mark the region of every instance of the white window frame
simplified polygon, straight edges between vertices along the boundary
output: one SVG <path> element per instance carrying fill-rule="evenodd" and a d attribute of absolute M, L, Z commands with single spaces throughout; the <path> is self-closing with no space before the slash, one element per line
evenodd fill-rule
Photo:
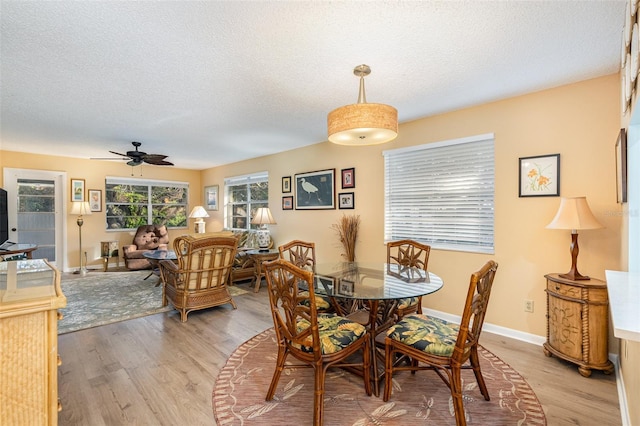
<path fill-rule="evenodd" d="M 251 219 L 252 203 L 257 204 L 261 207 L 268 207 L 268 190 L 267 192 L 267 200 L 253 200 L 249 198 L 246 203 L 241 204 L 247 204 L 247 220 L 244 228 L 235 228 L 231 226 L 232 214 L 232 206 L 230 205 L 229 186 L 245 185 L 249 186 L 254 183 L 263 182 L 269 183 L 269 175 L 267 171 L 262 171 L 245 175 L 230 177 L 224 179 L 224 219 L 225 229 L 240 230 L 249 230 L 257 227 L 251 225 Z"/>
<path fill-rule="evenodd" d="M 153 205 L 151 202 L 151 187 L 181 187 L 186 189 L 187 193 L 187 199 L 185 204 L 177 204 L 178 206 L 183 205 L 186 213 L 185 221 L 184 225 L 178 226 L 168 226 L 169 229 L 186 229 L 188 226 L 188 209 L 190 192 L 189 194 L 189 182 L 160 180 L 128 178 L 107 176 L 105 178 L 105 189 L 104 196 L 105 210 L 106 230 L 120 232 L 128 230 L 130 231 L 136 229 L 126 228 L 109 228 L 108 218 L 110 217 L 107 214 L 109 202 L 107 202 L 107 185 L 119 185 L 117 184 L 127 185 L 148 186 L 149 196 L 147 206 L 147 223 L 149 224 L 153 223 Z"/>
<path fill-rule="evenodd" d="M 429 245 L 435 249 L 452 250 L 494 254 L 494 242 L 495 176 L 494 133 L 486 134 L 410 147 L 384 151 L 385 191 L 385 242 L 403 239 L 412 239 Z"/>

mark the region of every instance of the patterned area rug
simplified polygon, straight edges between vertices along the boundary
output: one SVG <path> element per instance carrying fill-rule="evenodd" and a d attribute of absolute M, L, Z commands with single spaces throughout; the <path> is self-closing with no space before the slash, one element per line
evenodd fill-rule
<path fill-rule="evenodd" d="M 63 317 L 58 324 L 58 333 L 62 334 L 79 330 L 136 318 L 172 310 L 171 305 L 162 308 L 162 286 L 155 287 L 158 277 L 152 276 L 145 280 L 149 273 L 146 269 L 141 271 L 111 272 L 91 272 L 84 276 L 63 275 L 61 282 L 62 291 L 67 299 L 67 307 L 60 309 Z M 235 286 L 229 288 L 232 296 L 237 296 L 248 292 Z"/>
<path fill-rule="evenodd" d="M 274 329 L 269 329 L 241 345 L 230 357 L 217 378 L 212 397 L 214 415 L 217 425 L 285 425 L 312 424 L 313 386 L 313 370 L 309 368 L 287 369 L 282 373 L 274 399 L 268 402 L 264 400 L 274 369 L 277 350 Z M 366 396 L 361 378 L 339 369 L 331 369 L 327 374 L 324 405 L 325 425 L 397 425 L 417 423 L 431 425 L 456 425 L 449 390 L 434 372 L 424 370 L 413 375 L 408 372 L 400 372 L 394 376 L 394 388 L 392 398 L 386 404 L 380 397 Z M 512 368 L 486 349 L 481 348 L 480 353 L 482 371 L 492 400 L 486 402 L 477 387 L 472 371 L 463 371 L 464 404 L 468 423 L 472 425 L 545 425 L 547 420 L 535 394 L 524 379 Z"/>

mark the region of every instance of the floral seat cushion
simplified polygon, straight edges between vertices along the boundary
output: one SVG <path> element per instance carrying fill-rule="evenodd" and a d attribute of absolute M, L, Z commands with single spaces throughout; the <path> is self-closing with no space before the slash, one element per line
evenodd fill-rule
<path fill-rule="evenodd" d="M 327 311 L 331 309 L 331 304 L 329 300 L 325 297 L 316 293 L 315 297 L 316 301 L 316 309 L 319 311 Z M 299 303 L 305 306 L 309 306 L 309 295 L 308 291 L 304 290 L 299 292 Z"/>
<path fill-rule="evenodd" d="M 399 299 L 397 309 L 405 309 L 411 306 L 414 306 L 418 304 L 419 297 L 411 297 L 407 298 Z"/>
<path fill-rule="evenodd" d="M 452 355 L 455 345 L 459 328 L 457 324 L 450 323 L 438 318 L 429 317 L 423 314 L 412 314 L 405 317 L 386 332 L 388 337 L 429 354 L 447 357 Z"/>
<path fill-rule="evenodd" d="M 347 347 L 366 333 L 366 329 L 363 325 L 351 321 L 346 318 L 332 314 L 320 314 L 318 317 L 318 323 L 321 351 L 323 355 L 336 353 Z M 310 334 L 304 344 L 300 345 L 292 345 L 305 352 L 312 353 L 312 337 Z M 301 320 L 297 322 L 298 333 L 305 330 L 311 325 L 307 320 Z"/>

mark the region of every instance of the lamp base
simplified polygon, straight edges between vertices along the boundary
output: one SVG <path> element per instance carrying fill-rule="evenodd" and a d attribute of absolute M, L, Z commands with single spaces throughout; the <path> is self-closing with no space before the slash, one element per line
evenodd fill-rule
<path fill-rule="evenodd" d="M 270 233 L 268 229 L 257 229 L 256 232 L 258 246 L 261 252 L 262 251 L 268 251 L 271 240 L 270 239 Z"/>
<path fill-rule="evenodd" d="M 195 222 L 195 233 L 205 233 L 205 222 L 203 221 L 199 221 Z"/>
<path fill-rule="evenodd" d="M 575 281 L 576 280 L 590 280 L 590 277 L 588 276 L 581 275 L 577 270 L 575 271 L 572 270 L 565 274 L 559 274 L 559 277 L 566 279 Z"/>

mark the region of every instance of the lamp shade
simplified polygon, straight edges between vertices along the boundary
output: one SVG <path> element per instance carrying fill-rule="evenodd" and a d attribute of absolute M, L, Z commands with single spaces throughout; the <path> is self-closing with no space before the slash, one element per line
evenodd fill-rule
<path fill-rule="evenodd" d="M 559 208 L 554 218 L 546 227 L 550 229 L 569 229 L 573 230 L 588 229 L 596 229 L 603 228 L 603 225 L 599 223 L 589 208 L 586 197 L 573 197 L 571 198 L 562 198 Z"/>
<path fill-rule="evenodd" d="M 330 112 L 327 119 L 329 141 L 343 145 L 370 145 L 386 143 L 396 138 L 398 133 L 397 110 L 393 107 L 388 105 L 372 103 L 357 103 L 338 108 Z"/>
<path fill-rule="evenodd" d="M 89 202 L 72 202 L 72 205 L 70 213 L 72 215 L 76 215 L 81 216 L 86 215 L 90 215 L 92 214 Z"/>
<path fill-rule="evenodd" d="M 197 206 L 192 209 L 192 210 L 189 215 L 189 218 L 196 218 L 200 219 L 202 218 L 209 217 L 209 215 L 206 211 L 202 206 Z"/>
<path fill-rule="evenodd" d="M 272 224 L 276 224 L 275 220 L 274 220 L 269 208 L 268 207 L 264 208 L 258 208 L 250 224 L 265 225 Z"/>
<path fill-rule="evenodd" d="M 359 146 L 380 144 L 388 142 L 396 138 L 398 133 L 398 114 L 397 109 L 389 105 L 374 103 L 367 103 L 363 78 L 371 72 L 370 67 L 364 64 L 355 67 L 354 74 L 360 78 L 359 96 L 357 103 L 340 107 L 330 112 L 327 117 L 328 140 L 335 144 Z"/>

